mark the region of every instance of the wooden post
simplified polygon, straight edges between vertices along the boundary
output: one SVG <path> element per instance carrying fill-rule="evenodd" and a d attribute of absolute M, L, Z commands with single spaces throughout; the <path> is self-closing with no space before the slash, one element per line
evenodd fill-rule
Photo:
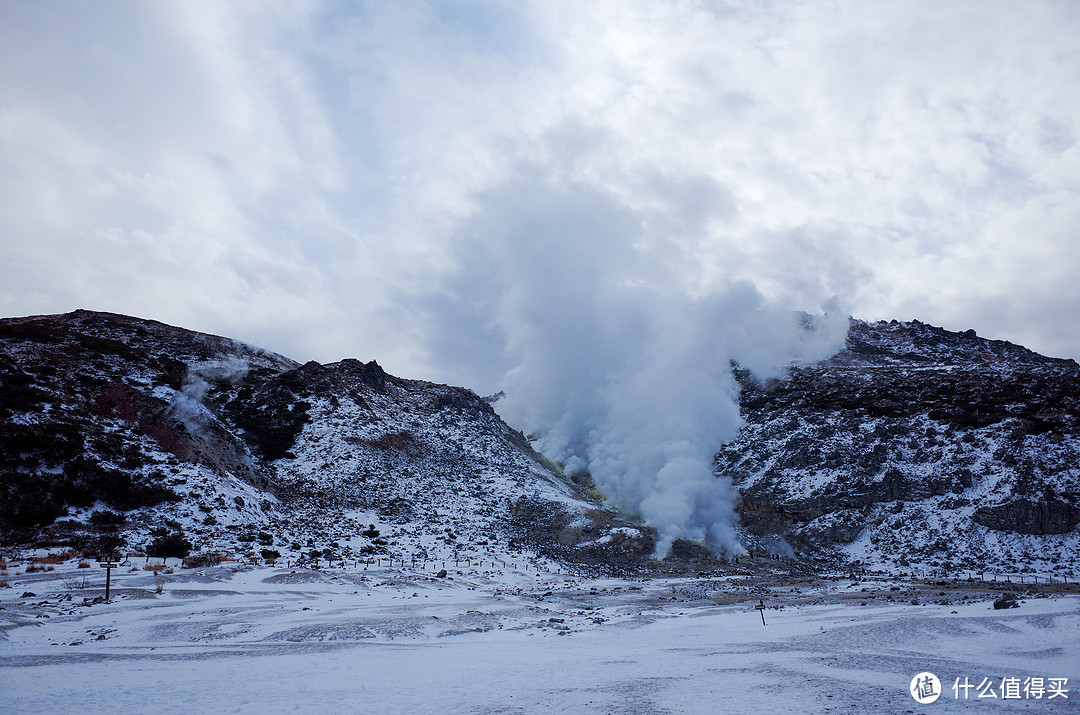
<path fill-rule="evenodd" d="M 760 613 L 763 626 L 767 625 L 766 624 L 764 616 L 764 611 L 766 607 L 763 605 L 763 600 L 759 599 L 759 604 L 753 607 Z"/>
<path fill-rule="evenodd" d="M 103 555 L 98 559 L 101 567 L 106 569 L 106 587 L 105 598 L 106 602 L 110 602 L 111 574 L 111 570 L 119 565 L 113 558 L 112 556 Z"/>

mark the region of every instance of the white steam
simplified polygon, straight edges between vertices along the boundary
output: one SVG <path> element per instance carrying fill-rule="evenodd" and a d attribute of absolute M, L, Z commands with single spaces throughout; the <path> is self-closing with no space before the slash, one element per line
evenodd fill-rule
<path fill-rule="evenodd" d="M 508 376 L 506 414 L 540 435 L 539 450 L 563 461 L 571 472 L 586 468 L 610 502 L 624 510 L 639 515 L 659 531 L 656 556 L 665 557 L 674 541 L 681 538 L 733 553 L 742 552 L 734 527 L 737 494 L 727 476 L 714 474 L 713 457 L 722 443 L 734 437 L 739 427 L 738 390 L 732 374 L 732 359 L 762 375 L 774 374 L 793 359 L 825 357 L 835 351 L 836 321 L 821 319 L 809 322 L 792 313 L 766 310 L 755 290 L 743 284 L 692 303 L 655 298 L 647 304 L 648 316 L 626 315 L 620 319 L 646 322 L 632 343 L 594 345 L 592 374 L 602 373 L 594 385 L 575 384 L 574 395 L 562 390 L 566 377 L 515 370 Z M 548 360 L 560 345 L 553 341 L 533 345 Z M 545 397 L 551 412 L 544 416 L 530 409 L 530 404 Z"/>
<path fill-rule="evenodd" d="M 561 184 L 527 173 L 480 198 L 477 212 L 460 233 L 460 255 L 468 256 L 453 279 L 424 308 L 439 316 L 430 327 L 441 359 L 475 366 L 471 384 L 506 391 L 497 408 L 511 424 L 536 437 L 539 451 L 562 462 L 570 474 L 586 468 L 610 503 L 642 517 L 660 532 L 655 556 L 664 557 L 676 539 L 686 539 L 737 554 L 742 551 L 734 529 L 737 495 L 728 477 L 713 474 L 713 457 L 722 443 L 734 437 L 739 427 L 738 389 L 732 373 L 732 360 L 762 376 L 778 374 L 792 361 L 824 358 L 841 347 L 848 320 L 836 312 L 813 317 L 771 305 L 753 285 L 739 280 L 692 290 L 695 275 L 676 241 L 649 228 L 649 218 L 613 196 L 579 184 Z M 705 191 L 717 200 L 710 202 L 697 191 L 691 207 L 674 206 L 663 225 L 678 224 L 683 237 L 702 223 L 731 208 L 723 187 L 713 185 Z M 496 384 L 483 384 L 484 373 L 502 374 Z"/>
<path fill-rule="evenodd" d="M 249 367 L 248 362 L 236 357 L 229 357 L 224 359 L 207 361 L 190 365 L 180 390 L 175 393 L 169 408 L 172 415 L 183 422 L 190 432 L 197 432 L 213 417 L 207 407 L 203 404 L 203 400 L 210 387 L 211 382 L 221 383 L 226 381 L 233 386 L 247 375 Z"/>

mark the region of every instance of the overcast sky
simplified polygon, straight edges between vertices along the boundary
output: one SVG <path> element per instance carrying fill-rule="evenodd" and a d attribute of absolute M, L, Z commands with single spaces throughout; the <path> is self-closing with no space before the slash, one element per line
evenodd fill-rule
<path fill-rule="evenodd" d="M 1070 0 L 831 2 L 491 1 L 461 2 L 48 2 L 0 0 L 0 314 L 10 316 L 92 309 L 122 312 L 238 338 L 299 359 L 376 358 L 394 374 L 465 383 L 484 391 L 515 365 L 515 326 L 566 319 L 568 341 L 599 318 L 572 314 L 583 285 L 608 282 L 621 290 L 584 296 L 590 311 L 608 298 L 679 305 L 748 291 L 756 305 L 860 317 L 912 319 L 1018 342 L 1051 355 L 1080 358 L 1080 3 Z"/>

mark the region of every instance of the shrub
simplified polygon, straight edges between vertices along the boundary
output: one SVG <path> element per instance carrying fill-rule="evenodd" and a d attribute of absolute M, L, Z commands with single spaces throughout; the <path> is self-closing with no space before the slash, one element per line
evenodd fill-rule
<path fill-rule="evenodd" d="M 226 561 L 230 560 L 227 554 L 220 552 L 209 552 L 198 554 L 189 557 L 184 560 L 183 568 L 192 568 L 199 567 L 214 566 Z"/>
<path fill-rule="evenodd" d="M 89 518 L 90 523 L 96 526 L 117 526 L 126 522 L 127 518 L 123 513 L 109 510 L 94 511 Z"/>
<path fill-rule="evenodd" d="M 67 590 L 80 590 L 88 588 L 91 585 L 89 576 L 84 575 L 82 576 L 72 576 L 63 578 L 62 583 Z"/>
<path fill-rule="evenodd" d="M 187 540 L 182 531 L 178 530 L 158 536 L 147 546 L 147 556 L 166 558 L 173 557 L 182 559 L 188 555 L 192 547 L 191 542 Z"/>
<path fill-rule="evenodd" d="M 266 549 L 262 549 L 260 553 L 263 559 L 267 561 L 272 563 L 281 556 L 280 552 L 276 550 Z"/>

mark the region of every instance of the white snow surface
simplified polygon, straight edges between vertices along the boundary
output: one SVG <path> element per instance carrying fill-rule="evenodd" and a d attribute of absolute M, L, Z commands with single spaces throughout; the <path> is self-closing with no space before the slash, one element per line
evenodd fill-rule
<path fill-rule="evenodd" d="M 763 593 L 767 607 L 764 627 L 745 577 L 637 580 L 587 579 L 509 566 L 448 568 L 450 578 L 437 578 L 431 570 L 251 568 L 234 564 L 153 574 L 139 561 L 114 570 L 112 603 L 83 604 L 103 592 L 104 571 L 67 562 L 48 572 L 27 573 L 12 563 L 2 574 L 11 588 L 0 588 L 0 712 L 219 713 L 335 712 L 424 713 L 1005 712 L 1073 712 L 1080 695 L 1080 596 L 1022 597 L 1018 609 L 994 610 L 987 599 L 961 598 L 947 604 L 912 605 L 899 581 L 897 602 L 862 601 L 857 583 L 802 584 Z M 1068 698 L 958 702 L 951 691 L 955 678 L 973 681 L 1019 677 L 1068 678 Z M 945 692 L 936 704 L 920 707 L 907 692 L 912 677 L 923 670 L 937 674 Z"/>

